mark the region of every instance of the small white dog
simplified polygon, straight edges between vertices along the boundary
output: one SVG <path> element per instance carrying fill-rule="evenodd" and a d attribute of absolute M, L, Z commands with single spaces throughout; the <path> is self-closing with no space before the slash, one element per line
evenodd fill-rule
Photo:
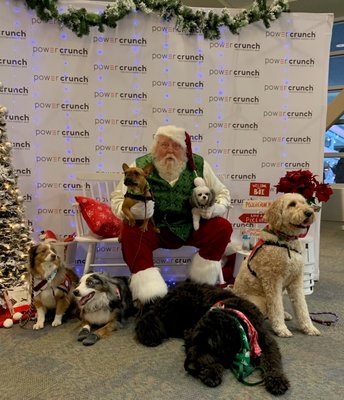
<path fill-rule="evenodd" d="M 270 321 L 273 330 L 279 337 L 288 337 L 293 336 L 285 324 L 285 319 L 291 319 L 290 315 L 284 312 L 283 301 L 283 290 L 287 290 L 298 324 L 302 332 L 308 335 L 320 335 L 319 331 L 314 326 L 310 318 L 303 287 L 304 256 L 299 238 L 315 220 L 314 210 L 306 201 L 302 194 L 288 193 L 274 200 L 264 216 L 269 225 L 260 232 L 261 239 L 248 258 L 243 261 L 235 281 L 233 291 L 238 295 L 254 303 Z"/>
<path fill-rule="evenodd" d="M 212 206 L 215 202 L 215 193 L 213 189 L 208 188 L 205 184 L 204 180 L 201 178 L 196 178 L 195 181 L 196 186 L 193 190 L 192 194 L 190 198 L 190 204 L 192 207 L 193 224 L 194 230 L 198 230 L 200 222 L 201 215 L 204 211 L 206 209 Z"/>

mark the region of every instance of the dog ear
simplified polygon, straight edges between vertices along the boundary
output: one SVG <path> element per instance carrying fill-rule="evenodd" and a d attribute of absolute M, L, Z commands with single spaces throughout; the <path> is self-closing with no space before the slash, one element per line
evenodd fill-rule
<path fill-rule="evenodd" d="M 34 245 L 36 246 L 32 246 L 29 250 L 29 265 L 30 269 L 32 269 L 34 265 L 34 261 L 36 256 L 38 247 L 40 245 Z"/>
<path fill-rule="evenodd" d="M 125 172 L 128 168 L 129 170 L 129 166 L 125 163 L 122 164 L 122 170 Z"/>
<path fill-rule="evenodd" d="M 154 165 L 151 163 L 150 163 L 146 165 L 143 169 L 145 176 L 146 177 L 148 177 L 151 173 L 153 171 Z"/>
<path fill-rule="evenodd" d="M 215 193 L 214 189 L 210 189 L 210 193 L 208 202 L 208 206 L 212 206 L 215 202 Z"/>
<path fill-rule="evenodd" d="M 281 197 L 273 201 L 271 205 L 267 210 L 264 216 L 264 218 L 273 228 L 278 229 L 281 227 L 283 218 L 282 216 L 283 210 L 283 198 Z"/>
<path fill-rule="evenodd" d="M 190 205 L 193 207 L 197 207 L 199 206 L 198 201 L 196 190 L 195 189 L 197 188 L 194 188 L 192 192 L 191 197 L 189 199 Z"/>

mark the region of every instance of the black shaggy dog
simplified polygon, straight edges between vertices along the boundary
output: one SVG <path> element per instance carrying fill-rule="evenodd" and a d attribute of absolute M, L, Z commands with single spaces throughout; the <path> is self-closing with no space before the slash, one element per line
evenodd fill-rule
<path fill-rule="evenodd" d="M 170 337 L 185 338 L 185 346 L 186 356 L 184 367 L 190 374 L 198 378 L 207 386 L 214 387 L 221 383 L 224 368 L 230 368 L 235 356 L 241 349 L 242 345 L 238 327 L 233 318 L 226 308 L 230 308 L 238 310 L 245 314 L 255 328 L 258 334 L 258 342 L 262 352 L 260 359 L 259 357 L 263 381 L 267 390 L 274 395 L 284 394 L 289 388 L 289 382 L 283 371 L 281 354 L 277 343 L 275 339 L 264 326 L 264 317 L 257 307 L 250 302 L 235 295 L 232 291 L 218 288 L 210 285 L 185 282 L 173 289 L 165 296 L 146 309 L 137 319 L 135 329 L 136 336 L 139 342 L 147 346 L 158 346 L 165 339 Z M 210 311 L 211 307 L 221 300 L 225 309 L 217 309 Z M 247 334 L 245 322 L 243 326 Z"/>

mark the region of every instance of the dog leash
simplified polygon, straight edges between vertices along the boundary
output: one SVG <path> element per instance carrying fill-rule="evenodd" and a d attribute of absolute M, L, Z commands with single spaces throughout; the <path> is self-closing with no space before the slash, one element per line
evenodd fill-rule
<path fill-rule="evenodd" d="M 32 274 L 31 291 L 31 300 L 29 309 L 23 313 L 19 321 L 19 326 L 23 329 L 32 317 L 34 313 L 34 309 L 33 300 L 34 296 L 33 292 L 34 284 L 34 277 Z M 25 317 L 27 318 L 24 318 Z"/>
<path fill-rule="evenodd" d="M 334 325 L 340 320 L 339 315 L 333 312 L 329 312 L 325 311 L 327 312 L 311 312 L 309 313 L 310 317 L 313 322 L 319 323 L 323 325 L 329 326 Z M 335 317 L 332 319 L 322 319 L 315 316 L 320 316 L 322 315 L 329 315 Z"/>

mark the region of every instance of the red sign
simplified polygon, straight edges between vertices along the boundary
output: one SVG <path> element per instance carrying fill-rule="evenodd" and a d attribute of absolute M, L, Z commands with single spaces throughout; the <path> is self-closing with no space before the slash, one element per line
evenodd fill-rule
<path fill-rule="evenodd" d="M 269 196 L 270 192 L 270 183 L 263 183 L 251 182 L 250 184 L 249 195 L 254 196 L 265 196 L 265 197 Z"/>
<path fill-rule="evenodd" d="M 245 223 L 263 223 L 267 222 L 264 220 L 264 214 L 262 213 L 243 213 L 239 218 L 239 220 Z"/>

